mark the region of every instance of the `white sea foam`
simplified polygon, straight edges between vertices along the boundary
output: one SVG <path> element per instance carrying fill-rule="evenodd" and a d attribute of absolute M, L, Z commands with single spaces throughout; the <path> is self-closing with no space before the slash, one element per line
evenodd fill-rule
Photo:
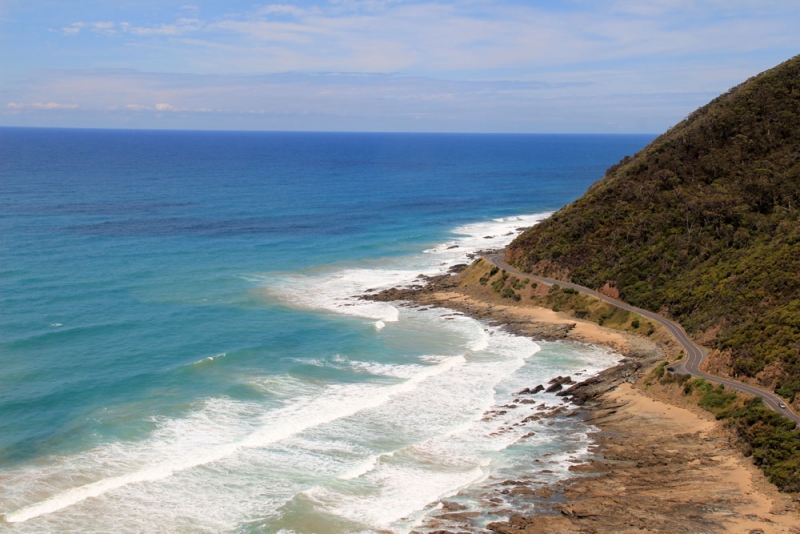
<path fill-rule="evenodd" d="M 195 365 L 198 364 L 213 362 L 214 360 L 222 358 L 226 356 L 227 354 L 223 352 L 224 353 L 219 353 L 212 356 L 209 356 L 195 362 Z"/>
<path fill-rule="evenodd" d="M 336 354 L 329 358 L 295 359 L 293 360 L 300 364 L 307 365 L 323 368 L 335 369 L 377 376 L 400 378 L 406 379 L 411 378 L 427 366 L 412 363 L 406 364 L 394 364 L 352 359 L 340 354 Z M 432 357 L 424 356 L 420 359 L 426 363 L 433 364 L 440 363 L 447 357 L 437 356 Z"/>
<path fill-rule="evenodd" d="M 488 453 L 505 449 L 517 440 L 523 429 L 517 429 L 508 435 L 498 435 L 497 431 L 507 423 L 503 420 L 483 421 L 483 413 L 496 404 L 496 386 L 523 366 L 527 358 L 539 351 L 537 345 L 529 340 L 496 331 L 488 348 L 492 354 L 469 359 L 454 373 L 437 376 L 412 395 L 401 395 L 367 413 L 362 414 L 361 423 L 380 434 L 393 432 L 392 427 L 400 428 L 413 443 L 387 454 L 371 456 L 340 475 L 340 479 L 353 482 L 354 486 L 341 488 L 316 487 L 306 493 L 325 511 L 378 529 L 399 528 L 394 524 L 403 518 L 422 512 L 428 504 L 488 476 Z"/>
<path fill-rule="evenodd" d="M 8 522 L 27 520 L 28 531 L 62 531 L 79 517 L 104 518 L 87 530 L 144 531 L 227 531 L 247 518 L 267 517 L 296 494 L 308 494 L 324 512 L 364 524 L 366 529 L 387 529 L 404 533 L 422 518 L 429 503 L 474 486 L 492 473 L 495 454 L 518 442 L 533 427 L 538 434 L 528 440 L 534 447 L 553 448 L 563 429 L 532 423 L 532 427 L 513 427 L 530 407 L 520 407 L 518 412 L 484 419 L 485 412 L 509 400 L 510 392 L 568 370 L 587 369 L 587 374 L 613 360 L 611 353 L 590 347 L 574 352 L 567 345 L 550 344 L 544 355 L 533 341 L 493 330 L 486 351 L 462 356 L 431 355 L 422 359 L 434 365 L 397 365 L 413 377 L 391 385 L 370 383 L 329 385 L 309 383 L 291 377 L 255 379 L 270 391 L 288 391 L 285 406 L 264 411 L 263 405 L 221 398 L 211 400 L 189 417 L 161 420 L 159 429 L 147 442 L 131 444 L 120 443 L 59 461 L 49 476 L 28 478 L 31 472 L 17 472 L 15 480 L 0 476 L 0 484 L 7 487 L 17 483 L 29 489 L 7 517 Z M 441 323 L 449 331 L 472 332 L 471 319 L 458 317 Z M 375 365 L 337 354 L 327 361 L 344 366 Z M 550 470 L 566 474 L 566 456 L 553 456 Z M 55 489 L 56 493 L 30 504 L 33 496 Z M 65 480 L 86 481 L 76 488 L 64 488 Z M 314 472 L 318 482 L 311 487 L 302 484 Z M 542 396 L 550 405 L 557 405 L 556 397 Z M 200 516 L 202 523 L 186 522 Z M 104 478 L 85 480 L 100 473 Z M 398 373 L 388 367 L 383 373 Z M 428 316 L 419 320 L 429 325 Z M 380 437 L 386 445 L 375 442 Z"/>
<path fill-rule="evenodd" d="M 462 357 L 450 358 L 435 366 L 426 367 L 409 379 L 393 386 L 332 386 L 326 395 L 300 400 L 280 410 L 265 415 L 258 428 L 234 441 L 219 443 L 220 439 L 230 435 L 230 429 L 223 427 L 199 437 L 198 432 L 188 432 L 192 439 L 189 444 L 183 435 L 165 447 L 158 437 L 154 438 L 152 445 L 159 452 L 159 456 L 170 458 L 146 465 L 134 471 L 105 478 L 63 491 L 42 501 L 6 514 L 5 520 L 10 523 L 24 522 L 43 514 L 52 513 L 82 501 L 128 485 L 161 480 L 182 471 L 214 462 L 232 455 L 243 448 L 258 448 L 283 440 L 315 426 L 327 423 L 385 403 L 395 395 L 412 391 L 427 379 L 448 371 L 464 362 Z M 208 420 L 208 413 L 200 412 L 195 417 L 205 423 L 215 423 Z M 178 426 L 183 427 L 183 422 L 178 422 Z M 212 439 L 198 440 L 203 437 Z"/>
<path fill-rule="evenodd" d="M 454 238 L 426 250 L 421 254 L 398 259 L 384 260 L 377 267 L 341 268 L 320 269 L 310 273 L 293 273 L 262 275 L 254 275 L 249 278 L 260 284 L 268 294 L 292 305 L 310 309 L 323 310 L 372 320 L 377 330 L 399 320 L 399 311 L 392 303 L 364 301 L 356 297 L 370 291 L 410 285 L 419 282 L 418 275 L 428 276 L 445 273 L 453 265 L 469 261 L 469 255 L 485 249 L 502 248 L 523 230 L 549 217 L 550 213 L 535 214 L 496 219 L 462 226 L 453 230 Z"/>
<path fill-rule="evenodd" d="M 544 215 L 491 221 L 459 228 L 451 241 L 411 258 L 383 261 L 380 266 L 329 270 L 258 279 L 268 292 L 293 305 L 362 317 L 367 327 L 381 330 L 380 341 L 406 355 L 404 360 L 381 361 L 381 356 L 336 354 L 297 359 L 298 363 L 360 374 L 358 383 L 336 383 L 288 374 L 248 378 L 254 390 L 263 393 L 263 399 L 250 402 L 211 398 L 186 416 L 157 419 L 157 430 L 143 441 L 111 443 L 83 453 L 0 473 L 0 487 L 9 488 L 0 498 L 10 529 L 22 532 L 50 532 L 71 530 L 130 532 L 231 531 L 245 523 L 281 520 L 272 531 L 292 532 L 291 517 L 281 517 L 287 504 L 302 495 L 321 511 L 364 525 L 364 531 L 377 528 L 406 533 L 423 518 L 430 503 L 458 492 L 468 493 L 508 462 L 507 451 L 522 444 L 529 450 L 557 453 L 550 457 L 552 476 L 566 476 L 567 459 L 587 454 L 588 442 L 581 422 L 570 420 L 576 429 L 533 422 L 515 426 L 526 414 L 533 413 L 533 404 L 500 413 L 516 391 L 580 369 L 588 376 L 612 364 L 616 356 L 599 348 L 549 344 L 543 352 L 536 343 L 486 326 L 467 317 L 438 310 L 419 311 L 350 298 L 369 289 L 413 283 L 418 273 L 435 274 L 465 260 L 467 252 L 506 244 L 512 237 L 506 234 L 539 221 Z M 536 399 L 558 407 L 560 398 L 542 394 Z M 211 362 L 221 354 L 200 360 Z"/>
<path fill-rule="evenodd" d="M 351 480 L 360 477 L 373 470 L 377 466 L 380 455 L 373 455 L 355 465 L 355 466 L 339 476 L 340 479 L 345 480 Z"/>

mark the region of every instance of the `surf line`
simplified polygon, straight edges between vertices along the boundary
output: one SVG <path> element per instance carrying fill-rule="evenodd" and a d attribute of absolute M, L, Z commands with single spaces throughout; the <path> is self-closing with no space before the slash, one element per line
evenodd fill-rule
<path fill-rule="evenodd" d="M 464 356 L 455 356 L 422 371 L 404 382 L 373 391 L 372 395 L 365 397 L 360 395 L 352 399 L 348 399 L 335 409 L 327 413 L 318 409 L 310 410 L 314 416 L 303 424 L 285 425 L 276 431 L 274 425 L 267 425 L 241 441 L 219 446 L 204 454 L 180 461 L 165 462 L 130 473 L 104 479 L 68 490 L 40 502 L 6 514 L 3 518 L 6 523 L 21 523 L 45 514 L 53 513 L 93 497 L 98 497 L 108 492 L 131 484 L 158 481 L 169 477 L 176 473 L 226 458 L 241 449 L 262 447 L 289 438 L 313 427 L 353 415 L 361 411 L 383 405 L 396 395 L 412 391 L 425 380 L 441 374 L 466 363 Z M 297 420 L 294 416 L 288 420 Z"/>

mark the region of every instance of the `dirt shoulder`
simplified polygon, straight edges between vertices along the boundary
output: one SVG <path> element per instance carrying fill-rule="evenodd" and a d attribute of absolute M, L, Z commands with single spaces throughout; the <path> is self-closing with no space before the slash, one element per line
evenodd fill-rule
<path fill-rule="evenodd" d="M 624 320 L 616 330 L 575 317 L 574 312 L 558 312 L 534 305 L 548 289 L 527 287 L 517 302 L 502 298 L 477 280 L 486 274 L 474 266 L 457 275 L 428 279 L 418 286 L 381 292 L 366 297 L 373 300 L 405 300 L 413 306 L 450 308 L 521 335 L 543 340 L 565 340 L 607 346 L 626 356 L 620 364 L 560 393 L 582 407 L 586 419 L 600 430 L 593 435 L 597 455 L 591 462 L 570 467 L 576 477 L 547 488 L 530 488 L 532 494 L 550 496 L 533 516 L 512 515 L 508 521 L 491 523 L 488 529 L 503 534 L 564 533 L 691 532 L 800 533 L 800 520 L 793 497 L 780 493 L 736 447 L 731 434 L 708 413 L 689 403 L 674 389 L 644 386 L 644 376 L 668 354 L 676 354 L 675 346 L 658 331 L 644 336 L 625 330 Z"/>

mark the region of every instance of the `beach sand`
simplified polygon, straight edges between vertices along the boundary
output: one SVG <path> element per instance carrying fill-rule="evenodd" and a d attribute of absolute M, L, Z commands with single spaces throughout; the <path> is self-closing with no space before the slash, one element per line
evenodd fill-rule
<path fill-rule="evenodd" d="M 575 477 L 548 487 L 527 486 L 528 474 L 520 472 L 512 490 L 536 499 L 538 513 L 531 516 L 509 514 L 509 520 L 489 524 L 490 530 L 503 534 L 663 532 L 800 533 L 800 517 L 795 499 L 779 492 L 736 446 L 734 435 L 708 413 L 686 401 L 675 388 L 645 387 L 644 376 L 675 347 L 657 336 L 650 338 L 613 329 L 529 304 L 511 305 L 461 276 L 435 278 L 422 290 L 392 290 L 368 298 L 410 301 L 412 306 L 439 306 L 456 310 L 491 324 L 504 325 L 513 332 L 539 339 L 554 339 L 602 345 L 623 354 L 626 358 L 617 366 L 569 390 L 575 403 L 582 405 L 581 415 L 599 430 L 593 434 L 596 456 L 589 462 L 572 466 Z M 436 532 L 444 534 L 470 528 L 469 522 L 441 522 Z M 534 458 L 530 472 L 539 468 Z"/>
<path fill-rule="evenodd" d="M 550 489 L 563 497 L 566 502 L 554 504 L 534 517 L 513 516 L 509 521 L 490 524 L 491 530 L 502 534 L 558 532 L 568 533 L 589 532 L 671 532 L 800 533 L 800 521 L 795 510 L 795 502 L 766 481 L 762 473 L 734 447 L 727 431 L 707 414 L 695 412 L 654 399 L 635 386 L 625 383 L 600 397 L 589 409 L 589 421 L 601 430 L 593 436 L 598 447 L 598 458 L 586 464 L 575 466 L 572 470 L 584 475 L 556 485 Z"/>
<path fill-rule="evenodd" d="M 469 310 L 472 316 L 490 316 L 493 320 L 509 324 L 526 323 L 540 323 L 546 325 L 565 326 L 569 328 L 566 337 L 575 341 L 597 344 L 611 348 L 622 354 L 628 353 L 630 346 L 629 338 L 616 331 L 601 327 L 596 323 L 580 320 L 570 317 L 566 314 L 540 307 L 524 306 L 517 306 L 484 301 L 466 294 L 455 292 L 435 292 L 421 302 L 430 305 L 436 305 L 461 310 Z"/>

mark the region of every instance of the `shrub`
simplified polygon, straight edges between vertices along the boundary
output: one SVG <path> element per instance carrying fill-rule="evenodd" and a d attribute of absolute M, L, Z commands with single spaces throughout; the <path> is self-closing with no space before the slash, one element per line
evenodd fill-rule
<path fill-rule="evenodd" d="M 508 287 L 505 287 L 502 291 L 501 296 L 504 298 L 508 298 L 516 300 L 514 301 L 519 301 L 521 300 L 521 296 L 515 292 L 512 288 Z"/>
<path fill-rule="evenodd" d="M 746 455 L 752 457 L 755 463 L 761 467 L 769 479 L 783 491 L 794 492 L 800 491 L 800 433 L 793 422 L 765 406 L 760 398 L 753 398 L 740 407 L 722 414 L 728 419 L 729 425 L 739 437 L 741 446 Z"/>
<path fill-rule="evenodd" d="M 704 394 L 699 403 L 700 406 L 712 412 L 730 407 L 735 401 L 737 397 L 735 393 L 731 392 L 726 392 L 724 386 L 721 384 L 715 388 L 711 389 Z"/>

